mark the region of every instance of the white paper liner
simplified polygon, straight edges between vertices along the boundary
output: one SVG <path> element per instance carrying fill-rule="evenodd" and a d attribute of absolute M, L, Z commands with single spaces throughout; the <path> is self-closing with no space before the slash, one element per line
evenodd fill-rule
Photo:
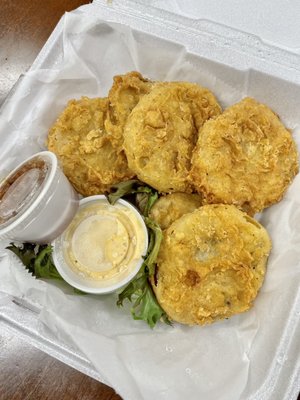
<path fill-rule="evenodd" d="M 106 383 L 112 386 L 125 399 L 179 399 L 183 398 L 213 400 L 243 399 L 264 384 L 267 374 L 258 374 L 257 371 L 269 371 L 274 367 L 288 343 L 284 339 L 299 285 L 300 271 L 299 257 L 300 189 L 300 178 L 298 175 L 282 202 L 263 212 L 260 219 L 271 235 L 273 244 L 266 280 L 253 308 L 249 312 L 206 327 L 188 327 L 175 324 L 173 328 L 161 325 L 151 331 L 143 322 L 132 321 L 128 307 L 117 309 L 115 295 L 98 297 L 88 296 L 75 296 L 56 286 L 25 276 L 12 256 L 4 252 L 0 261 L 0 290 L 40 305 L 41 309 L 40 318 L 58 338 L 78 347 L 92 362 Z M 83 96 L 106 96 L 114 75 L 137 70 L 147 77 L 156 80 L 184 80 L 196 82 L 212 90 L 225 107 L 250 94 L 270 105 L 294 131 L 298 147 L 299 116 L 296 107 L 300 97 L 299 89 L 290 83 L 252 71 L 239 71 L 187 53 L 182 46 L 134 31 L 127 26 L 102 22 L 93 17 L 86 18 L 76 11 L 64 17 L 63 57 L 53 68 L 28 72 L 13 96 L 6 104 L 0 115 L 1 165 L 2 175 L 31 154 L 44 149 L 48 130 L 69 99 Z"/>

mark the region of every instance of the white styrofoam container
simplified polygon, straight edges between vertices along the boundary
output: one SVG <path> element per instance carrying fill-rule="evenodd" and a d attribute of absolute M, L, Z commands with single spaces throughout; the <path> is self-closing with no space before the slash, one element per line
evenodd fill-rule
<path fill-rule="evenodd" d="M 82 13 L 88 18 L 89 15 L 97 16 L 104 21 L 116 22 L 127 25 L 136 30 L 174 43 L 183 44 L 190 53 L 212 61 L 216 70 L 219 64 L 232 69 L 233 75 L 247 70 L 250 78 L 254 82 L 257 77 L 257 85 L 253 90 L 253 95 L 260 96 L 259 87 L 259 80 L 264 73 L 266 78 L 271 75 L 285 81 L 287 85 L 300 85 L 300 56 L 295 53 L 264 43 L 259 37 L 206 20 L 194 19 L 146 5 L 140 1 L 128 0 L 108 2 L 104 0 L 94 0 L 93 4 L 81 7 L 77 12 Z M 278 363 L 269 370 L 265 370 L 263 365 L 260 373 L 264 379 L 255 385 L 255 377 L 251 376 L 252 386 L 257 388 L 246 398 L 253 400 L 269 400 L 273 399 L 288 400 L 296 399 L 300 389 L 300 379 L 299 341 L 295 333 L 299 332 L 300 295 L 294 301 L 288 322 L 282 332 L 277 351 L 283 358 L 284 368 Z M 75 350 L 66 346 L 45 330 L 41 332 L 37 318 L 37 308 L 23 300 L 11 297 L 3 294 L 0 298 L 0 325 L 5 329 L 15 331 L 35 346 L 66 363 L 99 380 L 103 381 L 102 377 L 97 373 L 89 361 Z M 43 68 L 50 68 L 58 63 L 62 55 L 62 37 L 63 21 L 61 20 L 31 67 L 31 71 Z M 294 92 L 300 104 L 300 89 Z M 257 344 L 268 345 L 262 341 Z"/>

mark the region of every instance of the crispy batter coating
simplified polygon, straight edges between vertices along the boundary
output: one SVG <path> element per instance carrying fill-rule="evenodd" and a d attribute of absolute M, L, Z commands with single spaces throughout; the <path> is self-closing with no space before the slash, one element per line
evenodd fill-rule
<path fill-rule="evenodd" d="M 150 216 L 154 221 L 158 223 L 163 230 L 169 227 L 175 220 L 179 219 L 182 215 L 193 212 L 195 209 L 199 208 L 202 204 L 202 198 L 199 194 L 176 193 L 172 193 L 159 198 L 151 209 Z"/>
<path fill-rule="evenodd" d="M 207 122 L 200 132 L 198 141 L 192 159 L 191 180 L 197 190 L 203 194 L 207 203 L 218 203 L 235 204 L 251 214 L 262 210 L 270 205 L 279 201 L 294 177 L 298 172 L 298 154 L 291 133 L 283 126 L 278 117 L 265 105 L 259 103 L 251 98 L 246 98 L 240 102 L 229 108 L 221 115 L 215 119 Z"/>
<path fill-rule="evenodd" d="M 131 112 L 124 129 L 124 146 L 129 166 L 141 180 L 152 186 L 161 192 L 192 192 L 191 187 L 187 180 L 188 173 L 190 169 L 192 151 L 197 141 L 198 131 L 205 121 L 220 114 L 221 109 L 214 96 L 210 91 L 195 84 L 183 82 L 169 82 L 155 85 L 149 94 L 145 95 Z"/>
<path fill-rule="evenodd" d="M 193 325 L 197 324 L 204 325 L 249 310 L 263 282 L 267 261 L 271 248 L 271 242 L 267 232 L 258 222 L 232 205 L 205 205 L 175 221 L 164 233 L 164 237 L 158 259 L 156 283 L 152 282 L 153 288 L 160 304 L 172 320 L 185 324 Z"/>
<path fill-rule="evenodd" d="M 56 154 L 61 163 L 65 174 L 78 192 L 85 196 L 103 193 L 109 191 L 112 184 L 132 178 L 135 175 L 129 170 L 125 154 L 120 147 L 113 143 L 109 134 L 105 131 L 104 122 L 107 114 L 108 102 L 108 98 L 97 98 L 91 99 L 87 97 L 83 97 L 79 100 L 73 100 L 69 101 L 67 106 L 50 130 L 48 137 L 48 149 Z"/>
<path fill-rule="evenodd" d="M 109 104 L 107 118 L 105 122 L 105 129 L 113 136 L 113 140 L 117 141 L 118 145 L 123 143 L 123 132 L 125 124 L 130 113 L 142 97 L 150 91 L 154 83 L 146 79 L 138 72 L 133 71 L 123 75 L 118 75 L 113 78 L 113 84 L 108 94 Z"/>

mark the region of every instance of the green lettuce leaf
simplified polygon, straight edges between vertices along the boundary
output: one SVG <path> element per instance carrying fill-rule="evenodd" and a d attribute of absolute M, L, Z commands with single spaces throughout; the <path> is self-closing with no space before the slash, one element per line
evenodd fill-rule
<path fill-rule="evenodd" d="M 140 270 L 136 276 L 123 290 L 118 296 L 117 305 L 122 306 L 124 301 L 127 300 L 133 304 L 131 310 L 132 315 L 135 320 L 144 320 L 152 329 L 160 319 L 171 326 L 171 323 L 167 315 L 158 302 L 152 288 L 150 281 L 153 277 L 155 272 L 155 265 L 161 242 L 163 237 L 161 229 L 155 222 L 148 217 L 146 217 L 145 222 L 149 230 L 149 235 L 150 239 L 147 254 Z"/>
<path fill-rule="evenodd" d="M 14 245 L 16 244 L 11 243 L 7 248 L 8 249 L 14 253 L 21 261 L 30 272 L 34 273 L 34 261 L 36 257 L 36 251 L 37 245 L 29 243 L 26 243 L 19 246 Z"/>
<path fill-rule="evenodd" d="M 40 245 L 29 243 L 25 243 L 19 246 L 12 243 L 6 248 L 8 249 L 18 256 L 27 269 L 35 276 L 38 278 L 43 278 L 56 279 L 63 280 L 63 279 L 58 272 L 52 261 L 52 249 L 51 245 Z"/>
<path fill-rule="evenodd" d="M 137 293 L 135 301 L 131 310 L 132 315 L 135 320 L 142 320 L 148 323 L 151 328 L 154 328 L 157 322 L 161 320 L 171 325 L 171 324 L 166 314 L 159 304 L 154 294 L 151 286 L 147 280 L 147 283 L 145 284 L 141 293 Z"/>
<path fill-rule="evenodd" d="M 129 180 L 127 181 L 121 182 L 117 184 L 112 186 L 111 188 L 113 191 L 109 195 L 108 193 L 107 198 L 110 204 L 114 205 L 119 199 L 127 195 L 136 193 L 136 189 L 138 185 L 142 185 L 141 181 L 135 180 Z"/>
<path fill-rule="evenodd" d="M 154 221 L 148 217 L 144 218 L 147 228 L 148 226 L 150 237 L 148 250 L 148 254 L 146 258 L 144 263 L 148 268 L 148 272 L 150 277 L 154 275 L 156 262 L 160 247 L 163 237 L 162 231 L 159 225 Z"/>
<path fill-rule="evenodd" d="M 136 194 L 135 202 L 140 211 L 144 216 L 148 216 L 150 210 L 158 198 L 158 192 L 152 188 L 143 184 L 143 183 L 138 180 L 128 180 L 130 181 L 125 181 L 118 184 L 112 186 L 112 193 L 108 194 L 107 197 L 108 201 L 113 205 L 121 198 L 134 194 Z"/>
<path fill-rule="evenodd" d="M 40 245 L 29 243 L 25 243 L 18 246 L 12 243 L 6 248 L 13 252 L 21 261 L 24 265 L 35 277 L 39 278 L 50 279 L 54 279 L 59 280 L 65 282 L 57 270 L 52 260 L 52 245 Z M 87 294 L 75 288 L 73 288 L 74 293 L 79 294 Z"/>
<path fill-rule="evenodd" d="M 158 198 L 158 194 L 157 192 L 150 189 L 150 191 L 141 191 L 142 188 L 139 188 L 136 195 L 136 203 L 138 207 L 142 214 L 147 218 L 152 207 L 157 200 Z"/>
<path fill-rule="evenodd" d="M 154 328 L 157 322 L 161 320 L 170 325 L 172 325 L 166 313 L 161 307 L 158 302 L 152 288 L 147 276 L 147 273 L 145 273 L 145 265 L 143 264 L 137 276 L 127 285 L 123 291 L 119 294 L 117 303 L 118 307 L 123 306 L 123 301 L 127 300 L 132 303 L 131 312 L 132 315 L 135 320 L 142 320 L 146 322 L 152 328 Z"/>

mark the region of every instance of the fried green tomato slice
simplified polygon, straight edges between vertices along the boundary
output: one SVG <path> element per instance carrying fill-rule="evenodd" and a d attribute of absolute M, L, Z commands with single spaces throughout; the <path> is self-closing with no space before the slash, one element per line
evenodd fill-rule
<path fill-rule="evenodd" d="M 112 141 L 111 137 L 106 131 L 104 125 L 108 108 L 108 98 L 93 98 L 83 97 L 78 100 L 70 100 L 66 107 L 50 130 L 48 136 L 48 149 L 56 154 L 67 177 L 78 192 L 85 196 L 93 195 L 108 192 L 113 184 L 132 178 L 135 174 L 129 170 L 126 157 L 121 147 Z"/>
<path fill-rule="evenodd" d="M 113 80 L 113 84 L 109 92 L 108 97 L 109 102 L 107 118 L 105 122 L 105 128 L 112 136 L 114 141 L 118 144 L 123 144 L 123 135 L 124 127 L 129 115 L 133 109 L 138 103 L 141 98 L 146 94 L 149 93 L 154 84 L 154 83 L 143 77 L 140 73 L 133 71 L 126 74 L 114 76 Z"/>
<path fill-rule="evenodd" d="M 207 120 L 220 114 L 221 109 L 214 96 L 210 91 L 196 84 L 184 82 L 168 82 L 155 85 L 150 92 L 142 97 L 129 116 L 124 131 L 124 146 L 129 166 L 137 175 L 139 179 L 161 192 L 192 192 L 191 186 L 187 180 L 191 164 L 192 151 L 197 141 L 198 131 Z"/>
<path fill-rule="evenodd" d="M 221 115 L 215 119 L 207 122 L 200 132 L 196 148 L 194 150 L 192 160 L 191 179 L 197 191 L 202 193 L 207 203 L 218 203 L 233 204 L 252 214 L 261 210 L 281 200 L 287 188 L 298 171 L 298 156 L 296 146 L 291 134 L 284 126 L 278 117 L 271 109 L 251 98 L 247 98 L 229 108 Z"/>
<path fill-rule="evenodd" d="M 158 258 L 156 278 L 152 283 L 155 294 L 161 306 L 172 320 L 185 324 L 194 325 L 198 324 L 204 325 L 247 311 L 252 305 L 263 282 L 267 261 L 271 248 L 271 242 L 267 232 L 256 220 L 232 205 L 205 205 L 175 221 L 165 232 Z"/>
<path fill-rule="evenodd" d="M 202 206 L 202 198 L 199 194 L 177 193 L 173 193 L 161 197 L 157 200 L 151 209 L 150 216 L 154 221 L 158 223 L 163 230 L 169 227 L 174 221 L 178 219 L 185 214 L 190 213 L 201 206 Z"/>

